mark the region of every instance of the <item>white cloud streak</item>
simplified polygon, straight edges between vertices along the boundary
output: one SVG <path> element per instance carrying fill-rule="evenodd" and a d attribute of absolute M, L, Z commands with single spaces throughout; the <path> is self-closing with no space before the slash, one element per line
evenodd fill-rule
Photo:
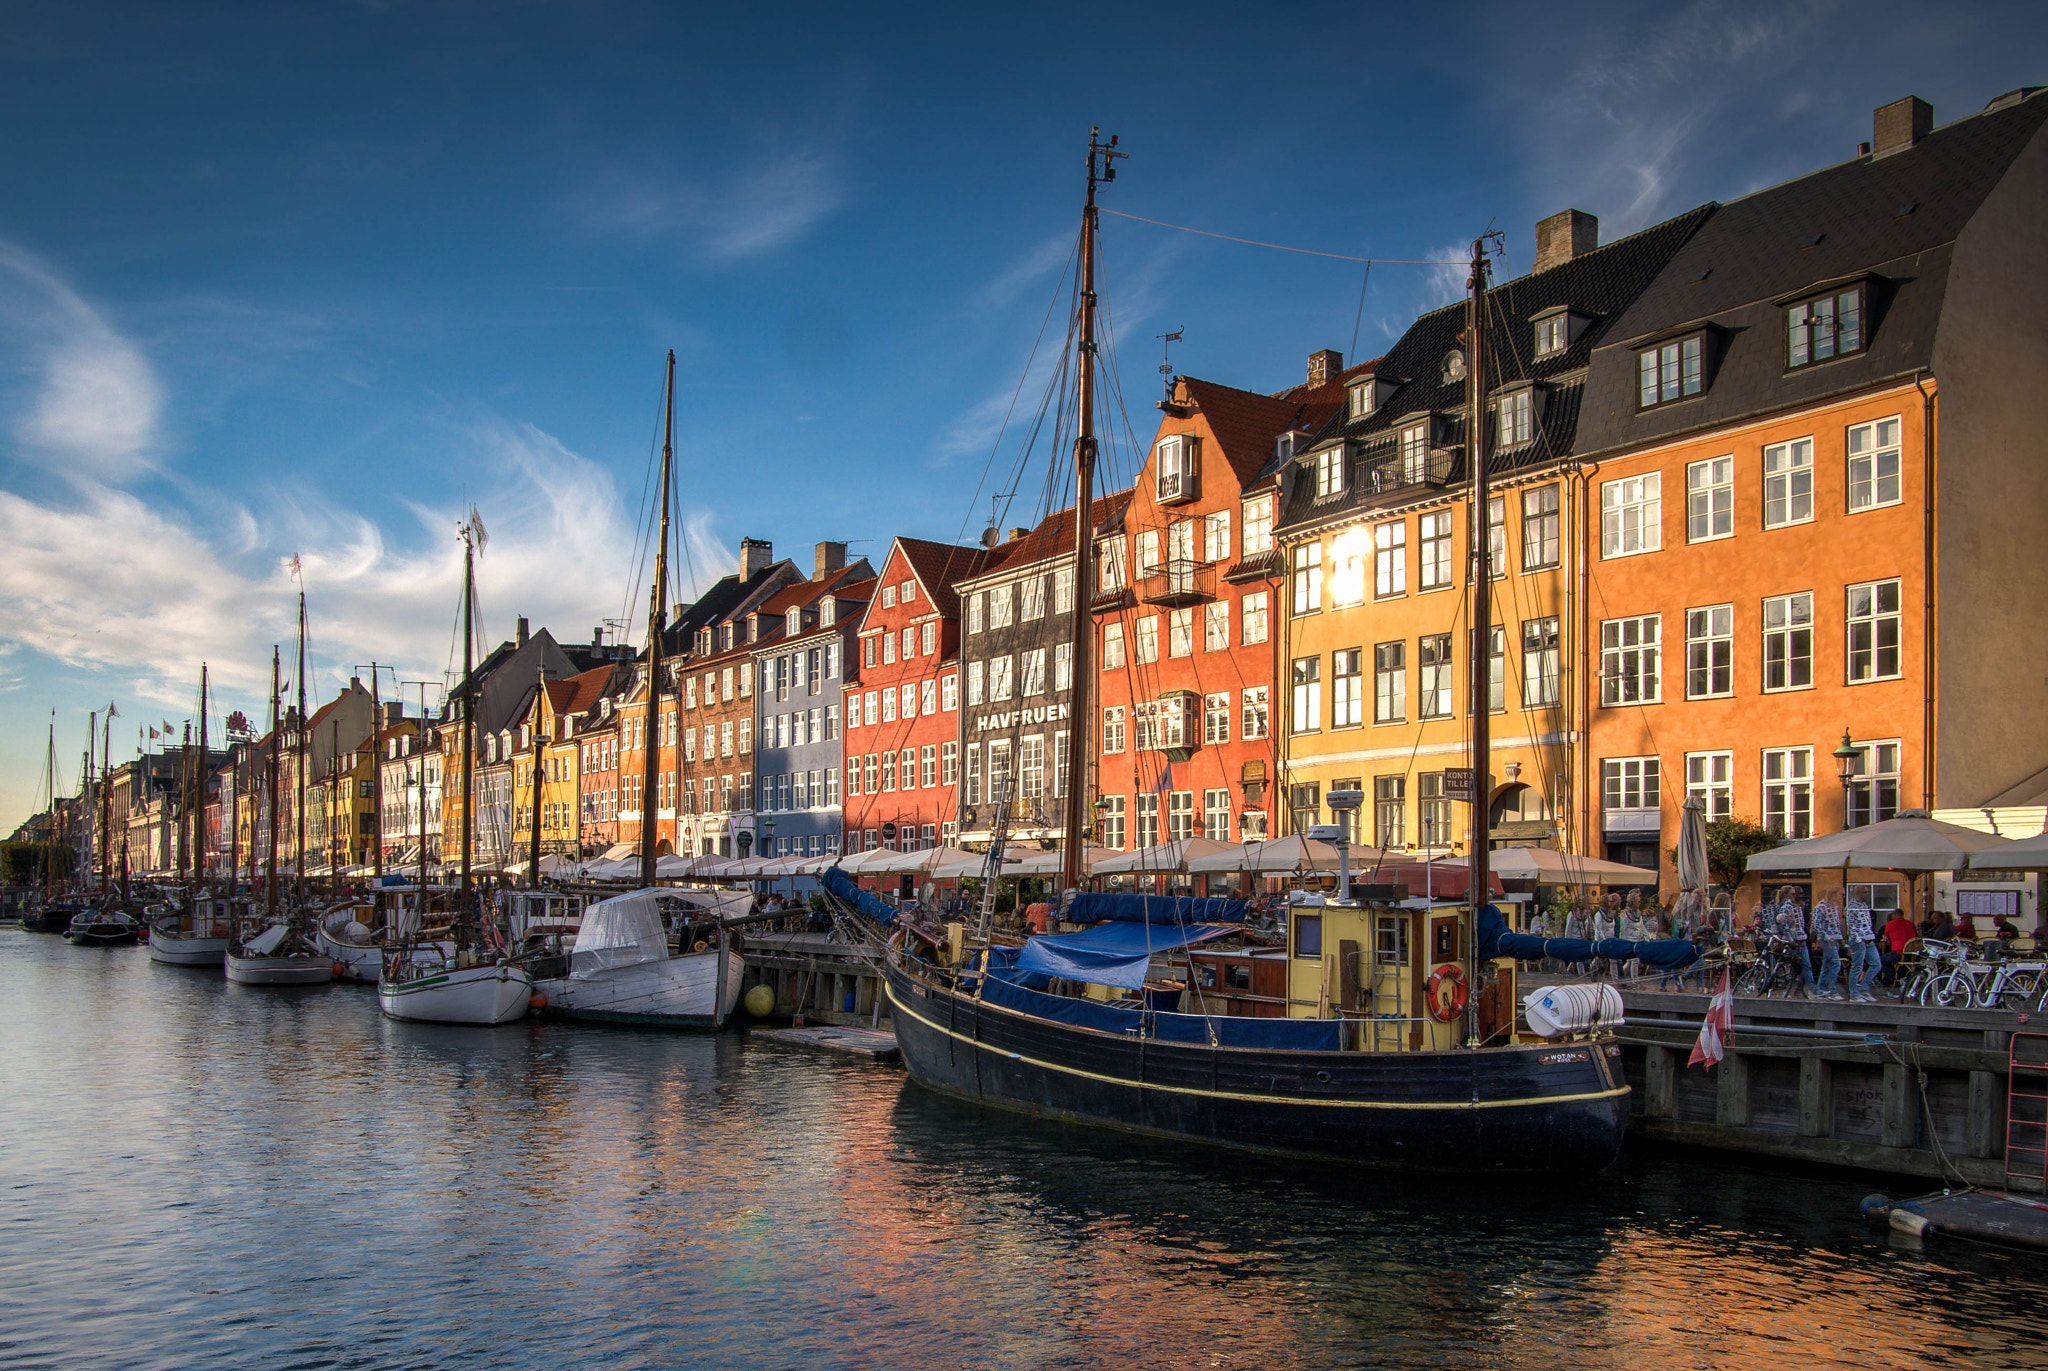
<path fill-rule="evenodd" d="M 674 241 L 693 255 L 715 262 L 732 262 L 766 253 L 799 240 L 844 201 L 844 185 L 837 162 L 818 149 L 803 149 L 765 157 L 748 170 L 715 183 L 643 171 L 611 177 L 606 187 L 585 197 L 584 215 L 595 228 L 648 242 Z"/>

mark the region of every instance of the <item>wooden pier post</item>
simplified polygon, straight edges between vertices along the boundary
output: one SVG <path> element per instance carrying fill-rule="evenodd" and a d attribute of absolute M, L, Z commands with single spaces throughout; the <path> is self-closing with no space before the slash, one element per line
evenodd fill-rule
<path fill-rule="evenodd" d="M 1833 1065 L 1818 1053 L 1811 1053 L 1800 1058 L 1800 1134 L 1812 1138 L 1832 1136 L 1834 1129 Z"/>
<path fill-rule="evenodd" d="M 1653 1118 L 1671 1118 L 1674 1112 L 1676 1067 L 1676 1058 L 1674 1050 L 1661 1046 L 1654 1045 L 1645 1047 L 1643 1115 Z"/>
<path fill-rule="evenodd" d="M 1746 1126 L 1749 1116 L 1749 1073 L 1747 1057 L 1730 1049 L 1717 1068 L 1716 1125 L 1724 1128 Z"/>

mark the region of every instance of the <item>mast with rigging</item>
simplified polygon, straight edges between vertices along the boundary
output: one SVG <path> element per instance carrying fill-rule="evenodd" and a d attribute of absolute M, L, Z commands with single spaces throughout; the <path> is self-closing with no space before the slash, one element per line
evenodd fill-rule
<path fill-rule="evenodd" d="M 656 884 L 658 830 L 656 812 L 658 785 L 659 702 L 661 681 L 670 517 L 674 407 L 674 352 L 670 350 L 667 355 L 658 539 L 649 620 L 647 708 L 643 723 L 643 784 L 640 798 L 641 814 L 640 864 L 641 885 L 649 888 Z"/>
<path fill-rule="evenodd" d="M 460 838 L 460 900 L 466 914 L 472 893 L 471 861 L 472 857 L 474 749 L 473 715 L 475 702 L 473 609 L 474 595 L 474 514 L 472 510 L 472 521 L 461 528 L 460 533 L 464 543 L 462 714 L 462 814 Z"/>
<path fill-rule="evenodd" d="M 1464 343 L 1467 356 L 1467 430 L 1471 464 L 1472 611 L 1470 763 L 1472 782 L 1468 917 L 1463 939 L 1466 982 L 1477 989 L 1479 972 L 1477 946 L 1480 916 L 1488 901 L 1491 786 L 1490 777 L 1490 666 L 1492 621 L 1491 582 L 1493 571 L 1489 521 L 1488 426 L 1486 412 L 1486 357 L 1484 322 L 1489 266 L 1484 235 L 1473 241 Z M 1467 1047 L 1479 1046 L 1478 995 L 1473 994 L 1466 1013 Z"/>
<path fill-rule="evenodd" d="M 276 916 L 278 891 L 277 864 L 278 829 L 279 825 L 278 798 L 281 739 L 279 735 L 281 724 L 280 684 L 281 662 L 279 645 L 273 644 L 273 676 L 271 698 L 271 724 L 267 762 L 267 902 L 267 916 L 274 921 Z"/>
<path fill-rule="evenodd" d="M 1074 448 L 1076 494 L 1073 525 L 1075 585 L 1071 627 L 1073 665 L 1061 878 L 1063 889 L 1078 890 L 1087 877 L 1086 854 L 1090 816 L 1087 794 L 1091 686 L 1093 531 L 1093 478 L 1098 446 L 1094 427 L 1094 386 L 1096 293 L 1094 275 L 1098 214 L 1096 206 L 1097 186 L 1115 180 L 1115 160 L 1128 156 L 1116 150 L 1117 135 L 1100 142 L 1098 127 L 1090 130 L 1080 257 L 1081 285 L 1077 353 L 1077 433 Z"/>
<path fill-rule="evenodd" d="M 305 898 L 305 869 L 307 862 L 305 834 L 306 745 L 308 726 L 306 675 L 306 614 L 305 593 L 300 590 L 298 611 L 297 714 L 295 729 L 295 833 L 294 894 L 297 901 Z"/>
<path fill-rule="evenodd" d="M 193 834 L 193 871 L 203 889 L 206 879 L 205 811 L 207 782 L 210 778 L 210 764 L 208 758 L 208 733 L 207 720 L 209 679 L 207 665 L 202 661 L 202 671 L 199 710 L 198 781 L 196 786 L 197 814 Z"/>

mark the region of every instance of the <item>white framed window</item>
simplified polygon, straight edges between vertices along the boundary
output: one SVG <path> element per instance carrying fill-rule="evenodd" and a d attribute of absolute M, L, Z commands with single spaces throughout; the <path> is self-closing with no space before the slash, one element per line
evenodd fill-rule
<path fill-rule="evenodd" d="M 1848 510 L 1854 512 L 1896 504 L 1902 501 L 1900 418 L 1892 417 L 1850 427 L 1847 433 Z"/>
<path fill-rule="evenodd" d="M 1103 708 L 1102 750 L 1106 755 L 1124 752 L 1126 743 L 1126 706 L 1107 706 Z"/>
<path fill-rule="evenodd" d="M 1064 615 L 1072 613 L 1074 606 L 1075 570 L 1071 565 L 1056 569 L 1053 576 L 1053 607 L 1054 613 Z"/>
<path fill-rule="evenodd" d="M 1734 457 L 1729 455 L 1691 463 L 1687 467 L 1687 536 L 1689 542 L 1701 542 L 1733 536 Z"/>
<path fill-rule="evenodd" d="M 1293 549 L 1292 562 L 1292 613 L 1302 615 L 1319 611 L 1321 607 L 1322 578 L 1321 559 L 1322 549 L 1319 541 L 1304 544 Z"/>
<path fill-rule="evenodd" d="M 1421 846 L 1430 849 L 1448 847 L 1454 840 L 1452 802 L 1443 794 L 1443 772 L 1419 773 L 1419 791 L 1418 812 Z"/>
<path fill-rule="evenodd" d="M 882 664 L 894 664 L 897 659 L 897 638 L 894 632 L 886 632 L 881 635 Z"/>
<path fill-rule="evenodd" d="M 1732 604 L 1687 610 L 1686 668 L 1687 672 L 1686 696 L 1689 700 L 1732 696 Z"/>
<path fill-rule="evenodd" d="M 1269 592 L 1259 591 L 1244 595 L 1240 602 L 1241 634 L 1241 645 L 1249 646 L 1266 643 L 1269 635 Z"/>
<path fill-rule="evenodd" d="M 1230 560 L 1230 537 L 1231 515 L 1227 509 L 1211 513 L 1203 520 L 1203 559 L 1210 562 L 1221 562 Z"/>
<path fill-rule="evenodd" d="M 1069 642 L 1060 642 L 1054 646 L 1053 691 L 1062 692 L 1071 689 L 1073 682 L 1073 644 Z"/>
<path fill-rule="evenodd" d="M 962 802 L 967 805 L 976 805 L 982 802 L 982 753 L 980 744 L 967 744 L 965 752 L 965 768 L 962 786 Z"/>
<path fill-rule="evenodd" d="M 1204 790 L 1203 813 L 1203 836 L 1212 841 L 1226 843 L 1230 841 L 1230 791 L 1226 788 L 1213 788 Z"/>
<path fill-rule="evenodd" d="M 1420 483 L 1427 476 L 1430 447 L 1430 425 L 1426 422 L 1400 430 L 1397 442 L 1397 459 L 1401 480 L 1406 484 Z"/>
<path fill-rule="evenodd" d="M 925 622 L 921 627 L 920 655 L 929 656 L 935 654 L 937 649 L 937 636 L 938 624 L 936 620 Z"/>
<path fill-rule="evenodd" d="M 1102 796 L 1103 803 L 1097 811 L 1100 828 L 1099 838 L 1103 846 L 1115 850 L 1125 850 L 1126 797 L 1122 795 Z"/>
<path fill-rule="evenodd" d="M 1659 787 L 1659 758 L 1651 756 L 1603 759 L 1602 766 L 1603 806 L 1606 811 L 1654 811 L 1660 808 Z"/>
<path fill-rule="evenodd" d="M 1137 542 L 1137 558 L 1136 575 L 1140 578 L 1146 578 L 1157 574 L 1162 560 L 1159 530 L 1154 529 L 1139 531 Z"/>
<path fill-rule="evenodd" d="M 1135 843 L 1140 849 L 1157 845 L 1160 841 L 1159 820 L 1159 798 L 1156 794 L 1136 795 L 1135 832 Z"/>
<path fill-rule="evenodd" d="M 1243 508 L 1244 527 L 1242 541 L 1242 552 L 1246 558 L 1272 550 L 1273 545 L 1274 499 L 1270 494 L 1244 503 Z"/>
<path fill-rule="evenodd" d="M 1812 684 L 1813 597 L 1810 592 L 1767 598 L 1763 603 L 1763 690 L 1767 693 L 1811 688 Z"/>
<path fill-rule="evenodd" d="M 1700 799 L 1707 821 L 1729 817 L 1732 812 L 1732 754 L 1728 752 L 1700 752 L 1685 754 L 1687 802 Z"/>
<path fill-rule="evenodd" d="M 1374 651 L 1374 713 L 1375 723 L 1393 723 L 1405 720 L 1407 672 L 1405 640 L 1376 644 Z"/>
<path fill-rule="evenodd" d="M 1421 514 L 1419 522 L 1419 586 L 1426 590 L 1450 586 L 1454 580 L 1452 529 L 1452 514 L 1448 511 Z"/>
<path fill-rule="evenodd" d="M 958 675 L 947 675 L 941 679 L 941 709 L 946 712 L 957 711 L 959 704 Z"/>
<path fill-rule="evenodd" d="M 1126 567 L 1126 545 L 1122 536 L 1104 540 L 1098 547 L 1098 588 L 1100 592 L 1109 592 L 1121 589 L 1127 584 Z"/>
<path fill-rule="evenodd" d="M 1362 651 L 1358 649 L 1337 650 L 1331 654 L 1331 726 L 1337 728 L 1360 726 L 1363 716 L 1363 700 Z"/>
<path fill-rule="evenodd" d="M 1159 502 L 1177 501 L 1192 498 L 1197 494 L 1196 440 L 1190 435 L 1172 435 L 1159 440 L 1155 456 L 1156 498 Z"/>
<path fill-rule="evenodd" d="M 1490 712 L 1505 712 L 1506 676 L 1505 666 L 1506 658 L 1506 635 L 1504 625 L 1491 625 L 1489 633 L 1488 706 Z"/>
<path fill-rule="evenodd" d="M 1558 567 L 1561 555 L 1560 494 L 1558 485 L 1550 484 L 1524 491 L 1522 495 L 1522 570 L 1526 572 Z"/>
<path fill-rule="evenodd" d="M 897 601 L 897 589 L 893 584 L 884 586 L 881 591 L 881 608 L 893 608 Z"/>
<path fill-rule="evenodd" d="M 1191 656 L 1193 652 L 1194 628 L 1193 607 L 1181 607 L 1168 610 L 1168 657 L 1178 658 Z"/>
<path fill-rule="evenodd" d="M 1847 586 L 1846 643 L 1846 675 L 1850 684 L 1898 678 L 1901 674 L 1901 638 L 1902 616 L 1901 581 L 1894 579 Z"/>
<path fill-rule="evenodd" d="M 916 584 L 914 580 L 906 580 L 900 584 L 899 596 L 901 603 L 906 604 L 913 603 L 916 597 Z"/>
<path fill-rule="evenodd" d="M 1559 620 L 1556 616 L 1522 621 L 1522 704 L 1524 709 L 1553 707 L 1560 703 L 1560 651 Z"/>
<path fill-rule="evenodd" d="M 1194 794 L 1190 791 L 1172 791 L 1169 796 L 1168 820 L 1169 824 L 1168 841 L 1182 842 L 1193 836 L 1194 814 Z"/>
<path fill-rule="evenodd" d="M 1230 606 L 1228 600 L 1214 600 L 1203 606 L 1203 652 L 1225 651 L 1230 647 Z"/>
<path fill-rule="evenodd" d="M 1375 845 L 1383 849 L 1405 847 L 1405 799 L 1406 775 L 1382 775 L 1373 778 L 1374 809 L 1375 828 L 1373 838 Z"/>
<path fill-rule="evenodd" d="M 897 754 L 893 751 L 880 753 L 881 779 L 881 791 L 886 792 L 896 791 L 897 787 Z"/>
<path fill-rule="evenodd" d="M 1534 417 L 1533 390 L 1526 387 L 1499 396 L 1496 403 L 1497 433 L 1496 438 L 1497 448 L 1504 450 L 1532 442 L 1534 435 Z"/>
<path fill-rule="evenodd" d="M 1020 583 L 1021 601 L 1020 620 L 1029 621 L 1043 618 L 1046 611 L 1046 582 L 1043 576 L 1034 576 Z"/>
<path fill-rule="evenodd" d="M 1387 598 L 1406 594 L 1406 578 L 1407 524 L 1403 521 L 1377 525 L 1373 530 L 1374 562 L 1374 598 Z"/>
<path fill-rule="evenodd" d="M 1125 664 L 1125 644 L 1124 625 L 1120 622 L 1109 622 L 1103 627 L 1102 670 L 1109 671 L 1122 669 Z"/>
<path fill-rule="evenodd" d="M 991 630 L 1010 626 L 1013 622 L 1015 602 L 1013 585 L 1005 585 L 992 588 L 987 592 L 988 602 L 988 625 Z"/>
<path fill-rule="evenodd" d="M 936 714 L 938 709 L 938 684 L 936 680 L 926 680 L 920 684 L 920 711 L 922 715 L 928 716 Z"/>
<path fill-rule="evenodd" d="M 1661 472 L 1652 472 L 1603 483 L 1601 488 L 1602 558 L 1613 558 L 1655 551 L 1661 549 Z"/>
<path fill-rule="evenodd" d="M 1367 561 L 1371 548 L 1372 536 L 1364 527 L 1352 527 L 1339 534 L 1332 540 L 1327 575 L 1327 593 L 1332 606 L 1346 606 L 1364 603 L 1367 592 Z"/>
<path fill-rule="evenodd" d="M 895 722 L 897 715 L 897 695 L 893 687 L 880 691 L 881 722 L 885 724 Z"/>
<path fill-rule="evenodd" d="M 1014 686 L 1014 660 L 1011 655 L 1006 654 L 989 659 L 989 699 L 994 703 L 1012 698 Z"/>
<path fill-rule="evenodd" d="M 1313 456 L 1315 471 L 1317 499 L 1341 494 L 1345 488 L 1346 448 L 1342 443 L 1334 447 L 1322 450 Z"/>
<path fill-rule="evenodd" d="M 1661 701 L 1661 616 L 1652 615 L 1605 620 L 1601 624 L 1601 704 L 1608 707 Z"/>
<path fill-rule="evenodd" d="M 977 591 L 967 597 L 967 633 L 974 634 L 983 631 L 984 620 L 985 592 Z"/>
<path fill-rule="evenodd" d="M 1769 529 L 1811 522 L 1814 516 L 1813 475 L 1813 444 L 1810 437 L 1765 446 L 1763 454 L 1765 492 L 1764 527 Z"/>
<path fill-rule="evenodd" d="M 1541 358 L 1563 351 L 1568 347 L 1570 339 L 1569 326 L 1570 322 L 1568 313 L 1558 313 L 1535 321 L 1535 356 Z"/>
<path fill-rule="evenodd" d="M 1418 642 L 1418 663 L 1417 698 L 1420 715 L 1424 718 L 1448 718 L 1454 711 L 1453 634 L 1439 634 L 1422 636 Z"/>
<path fill-rule="evenodd" d="M 1321 657 L 1296 658 L 1292 663 L 1291 678 L 1293 695 L 1290 722 L 1290 732 L 1297 734 L 1319 731 L 1321 722 Z"/>
<path fill-rule="evenodd" d="M 985 698 L 985 663 L 978 661 L 968 663 L 967 669 L 968 691 L 968 705 L 975 706 L 982 704 Z M 871 692 L 868 699 L 874 699 Z"/>
<path fill-rule="evenodd" d="M 1270 730 L 1268 686 L 1246 687 L 1240 694 L 1240 738 L 1246 741 L 1254 741 L 1268 738 Z"/>
<path fill-rule="evenodd" d="M 1022 666 L 1021 694 L 1027 696 L 1044 694 L 1046 686 L 1046 662 L 1047 650 L 1042 648 L 1028 650 L 1020 654 Z"/>
<path fill-rule="evenodd" d="M 1696 335 L 1647 348 L 1639 354 L 1638 408 L 1646 409 L 1674 402 L 1701 393 L 1703 386 L 1704 336 Z"/>
<path fill-rule="evenodd" d="M 1229 692 L 1205 694 L 1203 708 L 1203 740 L 1205 745 L 1226 744 L 1230 741 L 1231 727 L 1231 697 Z"/>
<path fill-rule="evenodd" d="M 1787 335 L 1786 365 L 1789 370 L 1860 350 L 1863 346 L 1862 308 L 1863 296 L 1861 284 L 1849 289 L 1792 305 L 1786 311 Z"/>
<path fill-rule="evenodd" d="M 942 785 L 950 786 L 956 784 L 958 779 L 958 742 L 948 741 L 940 744 L 940 781 Z"/>
<path fill-rule="evenodd" d="M 1812 813 L 1813 749 L 1809 747 L 1764 749 L 1762 755 L 1762 814 L 1764 827 L 1789 840 L 1802 840 L 1812 836 Z"/>
<path fill-rule="evenodd" d="M 1848 883 L 1846 887 L 1847 898 L 1852 901 L 1861 900 L 1872 912 L 1873 928 L 1880 928 L 1901 910 L 1901 884 L 1896 882 Z"/>
<path fill-rule="evenodd" d="M 1135 624 L 1135 635 L 1136 661 L 1141 664 L 1150 664 L 1158 662 L 1159 646 L 1159 621 L 1156 615 L 1140 617 Z"/>
<path fill-rule="evenodd" d="M 1018 750 L 1019 784 L 1019 797 L 1027 801 L 1041 799 L 1045 793 L 1046 767 L 1046 744 L 1043 735 L 1034 735 L 1021 738 Z"/>

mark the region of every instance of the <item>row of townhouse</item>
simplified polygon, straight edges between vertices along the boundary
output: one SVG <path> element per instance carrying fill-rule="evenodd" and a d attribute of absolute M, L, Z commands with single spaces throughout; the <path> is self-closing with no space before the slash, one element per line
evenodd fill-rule
<path fill-rule="evenodd" d="M 1069 784 L 1082 786 L 1098 843 L 1126 850 L 1193 835 L 1240 842 L 1332 821 L 1331 790 L 1364 790 L 1361 841 L 1423 853 L 1530 842 L 1665 869 L 1686 798 L 1802 836 L 1916 807 L 2019 812 L 2048 798 L 2048 723 L 2033 705 L 2048 677 L 2048 580 L 2036 566 L 2048 475 L 2027 403 L 2048 365 L 2040 286 L 2012 266 L 2039 255 L 2048 202 L 2048 96 L 2019 91 L 1940 129 L 1918 99 L 1877 110 L 1871 144 L 1846 161 L 1726 204 L 1707 204 L 1604 245 L 1592 216 L 1571 209 L 1537 225 L 1534 266 L 1488 296 L 1483 414 L 1468 414 L 1464 305 L 1423 313 L 1375 360 L 1315 352 L 1302 385 L 1269 395 L 1190 377 L 1170 377 L 1157 435 L 1130 488 L 1099 497 L 1084 532 L 1070 508 L 965 547 L 898 536 L 877 569 L 824 542 L 807 570 L 747 538 L 736 571 L 668 615 L 660 677 L 600 639 L 573 651 L 523 629 L 455 689 L 447 716 L 382 738 L 385 855 L 453 857 L 461 810 L 460 713 L 476 715 L 474 860 L 635 850 L 651 809 L 661 852 L 776 854 L 1057 839 Z M 1446 789 L 1476 706 L 1495 714 L 1483 827 Z M 1091 559 L 1088 717 L 1075 718 L 1077 547 Z M 1487 433 L 1492 491 L 1477 537 L 1468 488 L 1475 421 Z M 1468 622 L 1476 575 L 1492 579 L 1493 622 Z M 1489 660 L 1488 699 L 1470 698 L 1477 652 Z"/>

